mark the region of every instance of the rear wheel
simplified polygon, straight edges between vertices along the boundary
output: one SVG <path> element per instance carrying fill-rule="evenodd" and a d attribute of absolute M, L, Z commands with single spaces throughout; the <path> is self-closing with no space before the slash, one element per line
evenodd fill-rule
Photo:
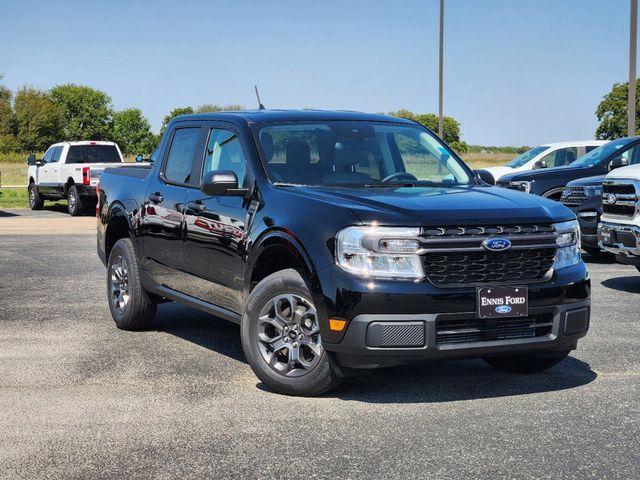
<path fill-rule="evenodd" d="M 536 373 L 544 371 L 556 365 L 568 356 L 569 352 L 565 352 L 552 356 L 540 356 L 535 354 L 506 356 L 498 357 L 487 357 L 482 360 L 498 370 L 511 373 Z"/>
<path fill-rule="evenodd" d="M 249 295 L 241 326 L 243 350 L 252 369 L 259 379 L 275 391 L 289 395 L 313 396 L 332 390 L 340 381 L 332 368 L 327 355 L 322 345 L 317 313 L 306 284 L 298 272 L 290 268 L 273 274 L 262 280 Z"/>
<path fill-rule="evenodd" d="M 113 319 L 118 328 L 125 330 L 140 330 L 148 328 L 151 324 L 156 314 L 157 306 L 150 298 L 142 287 L 140 276 L 134 249 L 131 240 L 127 238 L 118 240 L 111 250 L 107 267 L 107 291 L 109 306 Z"/>
<path fill-rule="evenodd" d="M 44 205 L 44 201 L 40 195 L 36 184 L 32 182 L 29 186 L 28 190 L 29 198 L 29 205 L 32 210 L 42 210 Z"/>
<path fill-rule="evenodd" d="M 83 205 L 75 185 L 69 187 L 67 194 L 68 202 L 68 211 L 70 215 L 74 216 L 78 216 L 82 214 L 84 210 L 84 205 Z"/>

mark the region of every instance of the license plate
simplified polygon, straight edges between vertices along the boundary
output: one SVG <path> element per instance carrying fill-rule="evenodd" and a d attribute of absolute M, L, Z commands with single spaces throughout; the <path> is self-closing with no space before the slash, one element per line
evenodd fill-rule
<path fill-rule="evenodd" d="M 485 287 L 477 289 L 477 294 L 478 314 L 479 318 L 523 317 L 528 315 L 528 292 L 526 287 Z"/>

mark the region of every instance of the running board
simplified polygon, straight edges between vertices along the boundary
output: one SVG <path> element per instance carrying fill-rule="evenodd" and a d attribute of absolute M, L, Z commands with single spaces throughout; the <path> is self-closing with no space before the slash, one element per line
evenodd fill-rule
<path fill-rule="evenodd" d="M 213 315 L 240 325 L 242 316 L 237 313 L 204 301 L 180 292 L 176 291 L 165 286 L 154 285 L 152 286 L 146 287 L 150 293 L 169 299 Z"/>

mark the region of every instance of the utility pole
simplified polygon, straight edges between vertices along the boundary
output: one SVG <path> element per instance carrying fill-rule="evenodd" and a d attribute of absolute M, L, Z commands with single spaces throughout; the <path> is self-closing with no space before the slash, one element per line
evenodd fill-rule
<path fill-rule="evenodd" d="M 636 136 L 636 60 L 637 38 L 637 20 L 638 0 L 630 0 L 630 35 L 629 58 L 629 78 L 628 101 L 628 136 Z"/>
<path fill-rule="evenodd" d="M 439 32 L 439 106 L 438 131 L 439 136 L 443 139 L 443 47 L 444 35 L 443 31 L 444 27 L 444 0 L 440 0 L 440 9 Z M 637 5 L 637 0 L 636 0 L 636 7 Z"/>

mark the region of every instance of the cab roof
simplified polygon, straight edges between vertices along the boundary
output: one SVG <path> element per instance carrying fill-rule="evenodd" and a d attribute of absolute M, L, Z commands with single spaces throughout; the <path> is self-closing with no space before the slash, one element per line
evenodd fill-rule
<path fill-rule="evenodd" d="M 246 123 L 312 121 L 329 121 L 333 120 L 352 121 L 372 121 L 414 124 L 416 123 L 410 120 L 381 114 L 372 114 L 353 111 L 337 110 L 289 110 L 265 109 L 263 110 L 250 110 L 217 112 L 183 115 L 175 117 L 171 123 L 176 122 L 190 120 L 215 120 L 241 122 Z"/>

